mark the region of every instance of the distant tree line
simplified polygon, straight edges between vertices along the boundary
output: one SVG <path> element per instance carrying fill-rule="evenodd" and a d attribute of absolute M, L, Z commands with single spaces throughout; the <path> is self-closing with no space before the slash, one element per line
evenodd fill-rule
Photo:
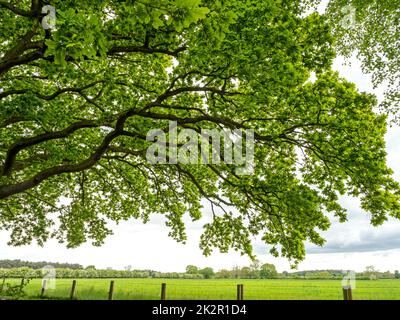
<path fill-rule="evenodd" d="M 0 269 L 2 268 L 6 269 L 27 267 L 33 269 L 40 269 L 48 265 L 50 265 L 56 268 L 81 269 L 83 269 L 83 266 L 79 264 L 64 263 L 50 262 L 40 261 L 42 262 L 33 262 L 18 260 L 0 260 Z"/>
<path fill-rule="evenodd" d="M 275 266 L 272 264 L 267 264 L 269 263 L 261 264 L 258 260 L 249 266 L 242 267 L 236 266 L 229 270 L 225 269 L 219 270 L 218 272 L 214 272 L 212 268 L 207 267 L 207 268 L 200 269 L 195 266 L 191 265 L 187 266 L 186 271 L 187 274 L 199 274 L 203 276 L 203 278 L 230 279 L 236 279 L 240 278 L 245 279 L 269 279 L 278 278 L 278 273 Z"/>
<path fill-rule="evenodd" d="M 343 270 L 313 270 L 278 273 L 274 265 L 267 263 L 262 264 L 258 261 L 253 262 L 250 266 L 241 267 L 237 266 L 230 269 L 222 269 L 216 272 L 210 267 L 200 268 L 194 265 L 187 265 L 185 272 L 160 272 L 152 270 L 131 270 L 131 266 L 125 267 L 124 270 L 114 270 L 110 268 L 104 269 L 97 269 L 92 265 L 85 268 L 78 264 L 43 262 L 29 262 L 17 260 L 0 260 L 0 278 L 39 278 L 43 277 L 45 272 L 40 268 L 51 265 L 55 268 L 57 278 L 158 278 L 181 279 L 283 279 L 334 280 L 342 279 L 348 272 Z M 395 279 L 400 279 L 400 274 L 398 270 L 394 271 L 393 273 L 389 271 L 381 272 L 377 270 L 372 266 L 368 266 L 364 271 L 356 274 L 356 278 L 360 280 Z M 59 267 L 62 266 L 66 265 L 68 267 Z M 20 267 L 13 267 L 16 265 Z"/>
<path fill-rule="evenodd" d="M 131 270 L 133 271 L 107 269 L 97 270 L 92 268 L 80 269 L 59 268 L 55 268 L 56 273 L 56 278 L 149 278 L 158 276 L 154 271 L 141 270 Z M 0 269 L 0 278 L 24 278 L 40 278 L 44 276 L 47 272 L 40 269 L 33 269 L 25 267 L 21 267 L 23 268 Z"/>

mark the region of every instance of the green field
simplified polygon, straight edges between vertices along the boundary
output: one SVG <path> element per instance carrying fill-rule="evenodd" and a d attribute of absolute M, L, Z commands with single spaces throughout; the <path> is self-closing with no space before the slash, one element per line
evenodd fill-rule
<path fill-rule="evenodd" d="M 244 299 L 255 300 L 332 300 L 343 299 L 341 281 L 337 280 L 217 280 L 192 280 L 150 279 L 115 279 L 114 300 L 121 300 L 160 299 L 161 283 L 165 282 L 167 286 L 167 299 L 180 299 L 184 300 L 197 299 L 206 299 L 225 300 L 236 299 L 236 284 L 244 284 Z M 374 281 L 360 280 L 356 284 L 356 289 L 353 290 L 353 300 L 379 299 L 400 299 L 400 280 L 378 280 Z M 110 279 L 77 279 L 76 298 L 84 300 L 100 300 L 107 299 Z M 51 299 L 58 298 L 68 299 L 72 282 L 70 279 L 56 279 L 56 289 L 46 291 L 46 297 Z M 33 279 L 26 288 L 27 298 L 39 298 L 41 279 Z M 17 285 L 21 280 L 15 279 L 6 281 Z"/>

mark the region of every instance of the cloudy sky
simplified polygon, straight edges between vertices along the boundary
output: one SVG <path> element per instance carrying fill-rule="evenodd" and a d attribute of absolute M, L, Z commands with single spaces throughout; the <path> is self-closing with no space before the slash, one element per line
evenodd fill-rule
<path fill-rule="evenodd" d="M 123 268 L 128 265 L 138 269 L 151 269 L 163 271 L 184 271 L 186 265 L 193 264 L 200 266 L 210 266 L 215 269 L 228 268 L 238 265 L 242 266 L 250 263 L 249 259 L 232 252 L 225 254 L 214 253 L 211 257 L 204 257 L 198 247 L 198 242 L 201 232 L 202 225 L 210 217 L 206 207 L 204 214 L 204 219 L 196 223 L 187 222 L 188 243 L 180 245 L 168 237 L 168 230 L 165 226 L 163 218 L 156 215 L 148 224 L 144 225 L 137 221 L 130 221 L 122 223 L 114 227 L 114 235 L 110 236 L 102 247 L 94 247 L 86 245 L 76 249 L 67 249 L 54 241 L 49 241 L 43 248 L 33 245 L 15 248 L 7 246 L 8 232 L 0 232 L 0 259 L 18 259 L 34 261 L 47 261 L 79 263 L 85 265 L 93 264 L 99 267 Z M 349 210 L 349 221 L 343 225 L 332 219 L 332 227 L 323 234 L 327 241 L 323 248 L 307 245 L 307 257 L 299 266 L 298 270 L 315 269 L 338 269 L 362 271 L 366 266 L 371 265 L 382 271 L 400 269 L 400 221 L 390 220 L 378 228 L 372 227 L 369 222 L 369 215 L 360 209 L 359 200 L 347 197 L 343 197 L 340 202 Z M 352 66 L 343 66 L 343 59 L 337 58 L 333 67 L 347 79 L 357 84 L 358 88 L 362 91 L 374 92 L 378 97 L 382 99 L 383 87 L 374 90 L 371 84 L 370 76 L 363 74 L 359 63 L 356 59 L 352 59 Z M 395 177 L 400 181 L 400 127 L 393 126 L 388 128 L 388 132 L 386 136 L 388 157 L 388 164 L 395 172 Z M 260 242 L 254 241 L 255 252 L 262 262 L 274 263 L 279 271 L 290 270 L 289 262 L 284 259 L 277 259 L 267 254 L 267 247 Z"/>

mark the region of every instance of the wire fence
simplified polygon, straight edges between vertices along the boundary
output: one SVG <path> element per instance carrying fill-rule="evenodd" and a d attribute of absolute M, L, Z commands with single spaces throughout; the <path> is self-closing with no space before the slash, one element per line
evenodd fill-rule
<path fill-rule="evenodd" d="M 296 280 L 292 281 L 282 280 L 232 280 L 228 281 L 208 280 L 176 280 L 148 279 L 147 281 L 131 279 L 119 279 L 115 280 L 105 279 L 56 279 L 56 288 L 46 288 L 46 282 L 39 279 L 33 279 L 24 289 L 27 298 L 97 300 L 186 300 L 344 300 L 400 300 L 400 280 L 357 281 L 357 286 L 348 292 L 343 289 L 340 281 L 326 280 L 316 281 Z M 22 279 L 7 279 L 17 285 Z"/>

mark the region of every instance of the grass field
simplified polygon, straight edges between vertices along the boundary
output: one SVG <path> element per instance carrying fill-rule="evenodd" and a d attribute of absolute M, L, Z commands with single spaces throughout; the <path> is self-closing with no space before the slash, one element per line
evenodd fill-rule
<path fill-rule="evenodd" d="M 167 299 L 193 300 L 197 299 L 230 300 L 236 299 L 236 284 L 244 284 L 244 299 L 253 300 L 331 300 L 344 299 L 341 287 L 341 281 L 335 280 L 230 280 L 192 280 L 148 279 L 115 279 L 114 300 L 138 300 L 142 299 L 155 300 L 160 299 L 161 283 L 165 282 L 167 286 Z M 400 300 L 400 280 L 379 280 L 375 281 L 359 280 L 356 284 L 356 289 L 353 290 L 353 300 L 383 299 L 388 300 Z M 76 298 L 84 300 L 100 300 L 107 299 L 110 279 L 77 279 Z M 61 298 L 68 299 L 72 282 L 70 279 L 56 279 L 56 289 L 46 291 L 46 297 L 51 298 Z M 27 298 L 39 298 L 41 279 L 33 279 L 26 288 Z M 21 280 L 15 279 L 6 281 L 17 285 Z"/>

